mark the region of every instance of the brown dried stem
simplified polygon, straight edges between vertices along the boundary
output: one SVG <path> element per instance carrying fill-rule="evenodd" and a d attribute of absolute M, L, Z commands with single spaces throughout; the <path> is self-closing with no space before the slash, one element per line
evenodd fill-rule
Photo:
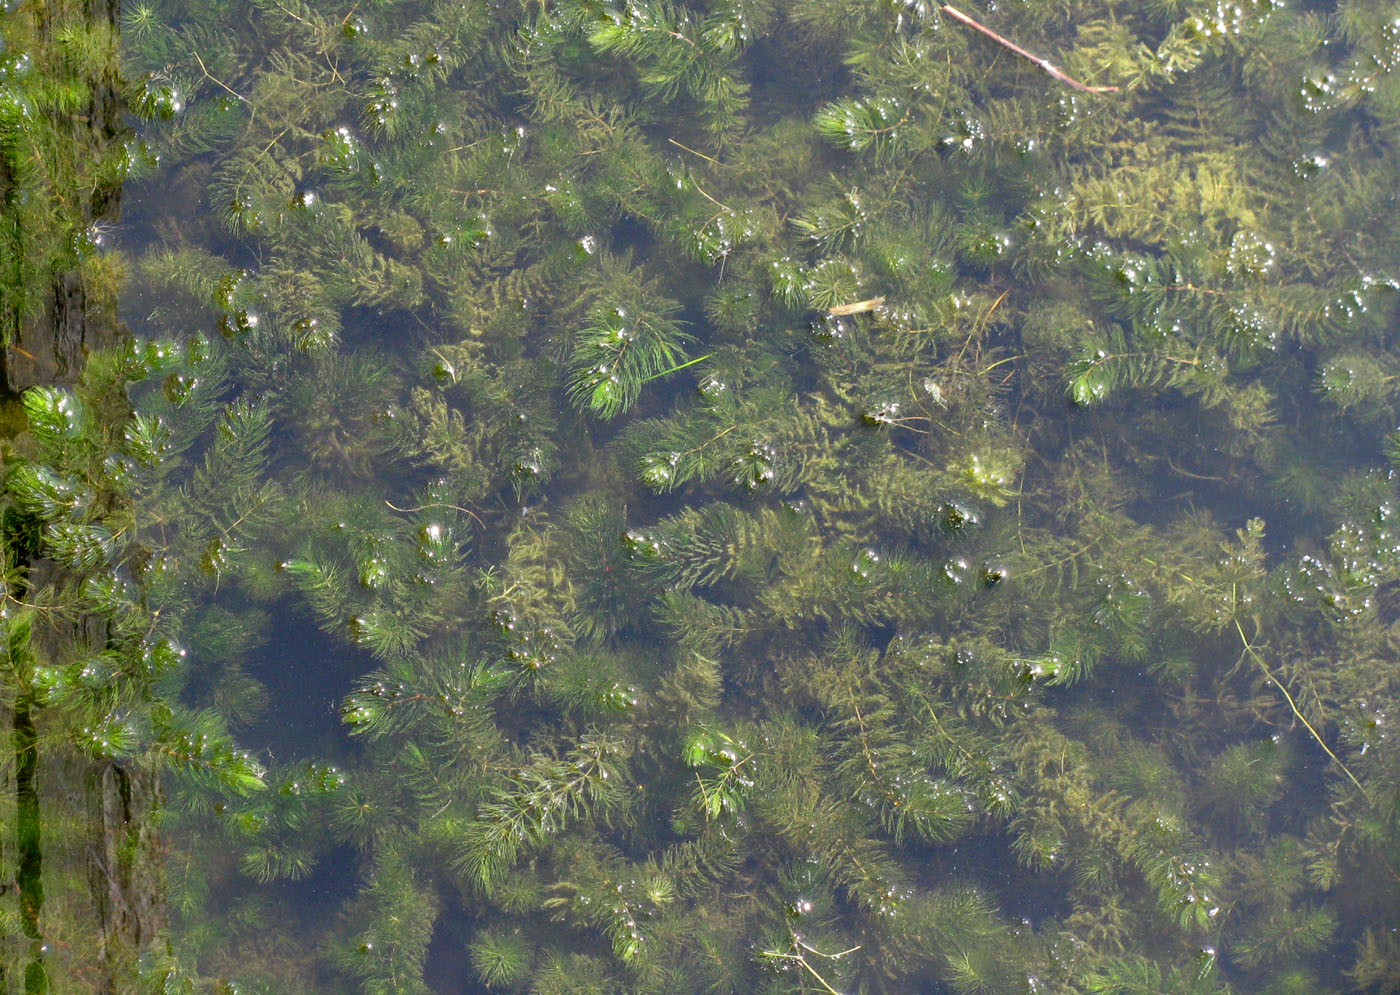
<path fill-rule="evenodd" d="M 1055 79 L 1083 92 L 1098 94 L 1118 91 L 1118 86 L 1090 86 L 1071 77 L 1046 59 L 1034 55 L 951 5 L 945 4 L 939 9 L 948 16 L 970 27 L 1001 45 L 1022 58 L 1034 64 Z"/>

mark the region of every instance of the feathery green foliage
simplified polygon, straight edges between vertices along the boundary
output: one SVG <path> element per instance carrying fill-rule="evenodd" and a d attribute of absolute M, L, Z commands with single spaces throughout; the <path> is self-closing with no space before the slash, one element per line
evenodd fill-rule
<path fill-rule="evenodd" d="M 156 760 L 173 772 L 175 946 L 207 985 L 424 992 L 433 977 L 520 991 L 1204 992 L 1383 989 L 1398 973 L 1386 930 L 1400 907 L 1393 622 L 1400 617 L 1393 342 L 1397 245 L 1388 144 L 1400 108 L 1396 33 L 1381 6 L 1033 4 L 963 12 L 1036 55 L 1029 61 L 935 5 L 842 2 L 394 3 L 367 10 L 299 0 L 235 9 L 205 2 L 171 20 L 158 2 L 125 12 L 127 80 L 155 176 L 134 188 L 130 222 L 154 234 L 129 259 L 132 344 L 92 359 L 82 387 L 31 391 L 5 471 L 12 543 L 63 564 L 64 579 L 9 591 L 12 633 L 89 613 L 109 630 L 72 661 L 13 652 L 16 693 L 58 717 L 89 756 Z M 300 739 L 283 727 L 301 692 L 340 724 Z M 247 942 L 279 914 L 306 928 L 299 951 Z M 296 881 L 336 886 L 313 920 L 297 904 Z M 102 58 L 101 36 L 65 41 L 73 66 Z"/>

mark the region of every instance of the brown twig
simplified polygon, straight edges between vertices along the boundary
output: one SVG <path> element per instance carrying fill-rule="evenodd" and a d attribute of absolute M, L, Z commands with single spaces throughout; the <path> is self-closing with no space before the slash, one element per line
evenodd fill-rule
<path fill-rule="evenodd" d="M 884 305 L 886 299 L 883 295 L 864 300 L 836 306 L 829 309 L 828 315 L 833 317 L 848 316 L 875 310 Z"/>
<path fill-rule="evenodd" d="M 1083 92 L 1099 94 L 1118 91 L 1118 86 L 1093 86 L 1087 85 L 1071 77 L 1046 59 L 1034 55 L 951 5 L 943 4 L 940 9 L 945 14 L 986 36 L 1015 54 L 1034 64 L 1055 79 Z"/>

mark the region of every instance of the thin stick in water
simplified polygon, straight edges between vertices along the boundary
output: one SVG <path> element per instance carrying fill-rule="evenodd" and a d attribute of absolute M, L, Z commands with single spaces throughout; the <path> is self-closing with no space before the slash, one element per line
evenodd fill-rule
<path fill-rule="evenodd" d="M 948 16 L 970 27 L 996 42 L 1022 58 L 1036 65 L 1052 77 L 1080 91 L 1098 94 L 1118 91 L 1118 86 L 1093 86 L 1087 85 L 1071 77 L 1046 59 L 1034 55 L 951 5 L 943 4 L 940 9 Z"/>

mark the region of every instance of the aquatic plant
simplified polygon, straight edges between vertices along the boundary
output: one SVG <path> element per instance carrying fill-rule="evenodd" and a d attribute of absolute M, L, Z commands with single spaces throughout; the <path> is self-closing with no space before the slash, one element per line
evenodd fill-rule
<path fill-rule="evenodd" d="M 474 984 L 519 991 L 1383 991 L 1398 969 L 1386 934 L 1399 907 L 1393 743 L 1396 553 L 1392 472 L 1393 170 L 1385 155 L 1394 108 L 1395 31 L 1379 6 L 1349 4 L 1330 15 L 1266 3 L 1030 6 L 959 12 L 1043 59 L 1031 62 L 934 4 L 730 2 L 385 3 L 369 10 L 281 0 L 129 12 L 125 71 L 155 174 L 126 217 L 153 241 L 125 246 L 133 343 L 93 359 L 79 391 L 32 391 L 6 480 L 17 538 L 66 568 L 21 608 L 104 618 L 111 634 L 93 653 L 16 680 L 38 708 L 70 708 L 86 748 L 171 769 L 172 958 L 151 955 L 149 982 L 410 992 Z M 244 698 L 271 710 L 311 671 L 347 730 L 293 745 Z M 332 884 L 334 912 L 297 905 L 297 880 Z M 253 947 L 274 917 L 299 926 Z"/>

